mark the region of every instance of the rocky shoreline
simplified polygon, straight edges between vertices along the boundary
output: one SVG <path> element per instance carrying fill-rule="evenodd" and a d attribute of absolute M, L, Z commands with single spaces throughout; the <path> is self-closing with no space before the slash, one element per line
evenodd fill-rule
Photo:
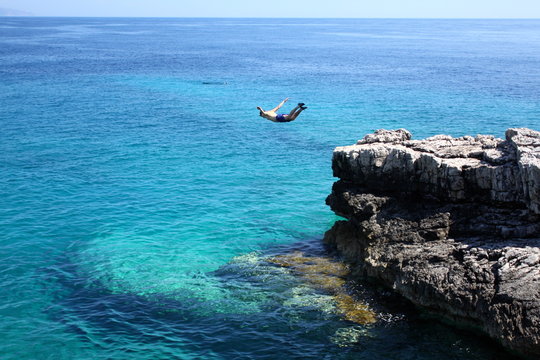
<path fill-rule="evenodd" d="M 324 242 L 335 248 L 352 266 L 354 276 L 371 280 L 393 289 L 415 304 L 453 322 L 481 330 L 507 348 L 525 356 L 540 357 L 540 132 L 527 129 L 508 129 L 505 140 L 483 135 L 457 138 L 441 135 L 422 140 L 411 140 L 411 134 L 405 129 L 391 131 L 381 130 L 366 136 L 355 145 L 335 148 L 333 155 L 333 173 L 338 179 L 326 201 L 335 213 L 347 219 L 336 223 L 325 235 Z"/>

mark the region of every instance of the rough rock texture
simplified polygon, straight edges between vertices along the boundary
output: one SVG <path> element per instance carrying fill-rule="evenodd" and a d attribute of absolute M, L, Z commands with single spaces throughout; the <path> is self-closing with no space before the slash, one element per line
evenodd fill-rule
<path fill-rule="evenodd" d="M 335 247 L 354 267 L 354 274 L 377 281 L 396 290 L 414 303 L 454 321 L 480 329 L 514 351 L 535 357 L 540 355 L 540 133 L 529 129 L 508 129 L 505 141 L 488 136 L 454 138 L 441 135 L 423 140 L 411 140 L 411 134 L 406 129 L 391 131 L 381 130 L 367 136 L 355 145 L 336 148 L 333 155 L 334 176 L 339 177 L 326 201 L 336 214 L 345 217 L 348 221 L 338 221 L 325 235 L 325 242 Z"/>

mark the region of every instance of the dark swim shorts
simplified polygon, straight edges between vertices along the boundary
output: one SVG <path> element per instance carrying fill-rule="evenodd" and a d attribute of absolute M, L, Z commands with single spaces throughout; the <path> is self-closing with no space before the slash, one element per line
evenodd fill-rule
<path fill-rule="evenodd" d="M 285 117 L 286 114 L 277 114 L 276 117 L 276 121 L 279 122 L 288 122 L 288 121 Z"/>

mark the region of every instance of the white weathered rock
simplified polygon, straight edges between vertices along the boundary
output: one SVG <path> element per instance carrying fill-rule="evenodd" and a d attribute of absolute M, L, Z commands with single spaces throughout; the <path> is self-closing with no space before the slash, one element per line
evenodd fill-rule
<path fill-rule="evenodd" d="M 386 143 L 400 142 L 412 139 L 412 134 L 408 130 L 404 129 L 392 130 L 378 129 L 380 130 L 376 130 L 374 134 L 370 134 L 366 135 L 363 139 L 358 141 L 357 144 L 367 144 L 379 142 Z"/>
<path fill-rule="evenodd" d="M 334 176 L 379 191 L 414 193 L 422 197 L 435 197 L 443 201 L 461 201 L 467 199 L 487 203 L 495 202 L 522 203 L 535 213 L 540 215 L 540 133 L 529 129 L 508 129 L 506 141 L 489 136 L 479 135 L 473 138 L 469 136 L 454 138 L 439 135 L 423 140 L 409 140 L 411 136 L 408 131 L 401 129 L 396 131 L 380 130 L 365 137 L 355 145 L 338 147 L 334 150 L 333 159 Z"/>
<path fill-rule="evenodd" d="M 413 302 L 452 320 L 478 328 L 507 347 L 526 355 L 540 356 L 540 133 L 529 129 L 508 129 L 505 140 L 483 135 L 457 138 L 441 135 L 422 140 L 412 140 L 409 131 L 401 129 L 396 131 L 379 131 L 365 137 L 355 145 L 336 148 L 333 155 L 333 174 L 342 180 L 335 183 L 327 202 L 336 213 L 349 220 L 337 222 L 325 235 L 325 241 L 333 246 L 356 267 L 354 273 L 376 280 L 398 292 Z"/>

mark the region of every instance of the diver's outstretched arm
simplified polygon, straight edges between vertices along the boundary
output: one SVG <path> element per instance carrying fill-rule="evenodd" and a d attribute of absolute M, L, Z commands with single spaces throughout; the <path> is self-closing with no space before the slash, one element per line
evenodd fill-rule
<path fill-rule="evenodd" d="M 286 102 L 290 99 L 288 98 L 287 98 L 283 100 L 278 106 L 271 110 L 271 111 L 275 112 L 281 108 L 285 103 Z"/>

